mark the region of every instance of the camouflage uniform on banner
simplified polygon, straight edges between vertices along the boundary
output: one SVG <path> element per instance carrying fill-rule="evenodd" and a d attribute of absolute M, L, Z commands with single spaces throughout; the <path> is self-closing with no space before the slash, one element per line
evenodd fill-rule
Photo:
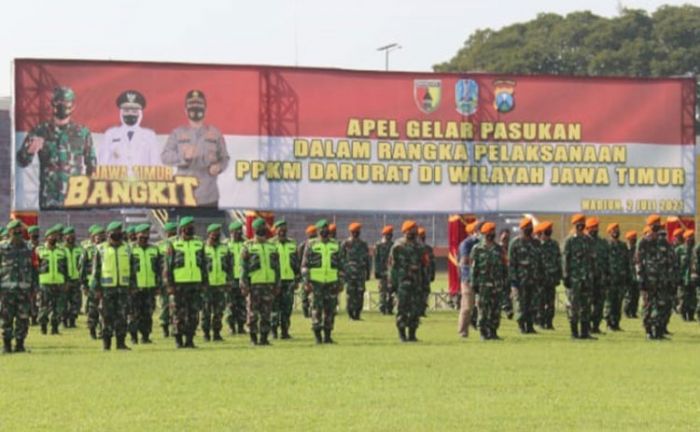
<path fill-rule="evenodd" d="M 25 352 L 24 342 L 28 333 L 31 303 L 31 292 L 36 283 L 36 273 L 33 263 L 32 251 L 22 238 L 22 224 L 17 220 L 13 220 L 7 226 L 10 239 L 0 243 L 0 327 L 3 333 L 3 353 L 12 353 L 12 341 L 13 337 L 16 343 L 14 352 Z"/>
<path fill-rule="evenodd" d="M 375 279 L 379 280 L 380 310 L 381 314 L 389 315 L 393 314 L 394 302 L 395 304 L 394 294 L 389 291 L 388 286 L 388 278 L 389 276 L 387 268 L 389 253 L 393 245 L 393 227 L 387 224 L 382 231 L 382 240 L 376 243 L 374 249 L 374 271 Z"/>
<path fill-rule="evenodd" d="M 347 302 L 347 313 L 352 320 L 359 320 L 363 307 L 366 281 L 370 279 L 371 271 L 371 259 L 367 243 L 360 238 L 361 228 L 361 223 L 354 222 L 349 225 L 350 236 L 341 243 L 341 263 L 343 270 Z"/>
<path fill-rule="evenodd" d="M 66 296 L 67 303 L 63 322 L 66 328 L 76 328 L 76 320 L 80 312 L 82 305 L 82 294 L 80 286 L 80 273 L 79 264 L 83 251 L 82 247 L 76 243 L 75 231 L 73 227 L 66 227 L 63 229 L 64 241 L 64 246 L 67 252 L 68 272 L 68 282 L 67 286 L 68 290 Z"/>
<path fill-rule="evenodd" d="M 500 246 L 495 242 L 496 228 L 495 223 L 487 222 L 481 226 L 481 233 L 485 236 L 484 240 L 473 247 L 470 253 L 471 270 L 469 283 L 473 290 L 478 293 L 478 311 L 479 315 L 478 324 L 482 340 L 500 339 L 497 333 L 500 322 L 501 305 L 505 268 L 504 257 Z"/>
<path fill-rule="evenodd" d="M 160 302 L 160 313 L 159 318 L 164 337 L 170 337 L 170 324 L 171 320 L 170 313 L 169 295 L 165 279 L 161 277 L 160 280 L 160 286 L 158 287 Z M 161 261 L 159 265 L 161 269 L 165 268 L 166 253 L 171 241 L 176 239 L 177 231 L 177 224 L 173 222 L 168 222 L 164 224 L 163 229 L 166 238 L 157 243 L 156 246 L 158 247 Z"/>
<path fill-rule="evenodd" d="M 694 321 L 694 317 L 696 305 L 696 292 L 695 283 L 691 276 L 691 263 L 694 247 L 694 230 L 686 230 L 683 234 L 683 238 L 684 242 L 676 247 L 676 256 L 680 270 L 681 283 L 679 287 L 678 296 L 678 310 L 684 321 Z"/>
<path fill-rule="evenodd" d="M 89 176 L 95 171 L 96 159 L 92 137 L 89 129 L 71 121 L 75 103 L 75 94 L 69 87 L 60 87 L 55 89 L 52 98 L 53 120 L 42 122 L 30 130 L 20 147 L 16 156 L 17 164 L 21 167 L 28 167 L 36 154 L 39 159 L 39 202 L 41 208 L 50 208 L 63 207 L 69 179 L 72 175 L 84 175 Z"/>
<path fill-rule="evenodd" d="M 521 333 L 526 334 L 535 334 L 534 323 L 536 310 L 535 297 L 537 288 L 541 282 L 542 272 L 541 252 L 538 241 L 532 237 L 533 228 L 531 219 L 525 217 L 520 223 L 521 235 L 514 239 L 511 243 L 509 254 L 509 273 L 512 290 L 513 302 L 516 307 L 516 316 Z"/>
<path fill-rule="evenodd" d="M 248 324 L 252 345 L 270 345 L 268 338 L 271 326 L 272 303 L 275 296 L 279 294 L 280 284 L 279 259 L 276 245 L 267 240 L 267 227 L 263 218 L 257 218 L 252 222 L 252 227 L 255 232 L 255 237 L 244 244 L 241 254 L 241 277 L 240 281 L 241 289 L 247 300 Z"/>
<path fill-rule="evenodd" d="M 422 306 L 424 279 L 429 262 L 426 250 L 417 240 L 417 225 L 415 221 L 407 220 L 402 225 L 402 231 L 404 237 L 395 242 L 390 251 L 388 260 L 389 286 L 390 291 L 396 293 L 397 303 L 397 314 L 396 321 L 400 340 L 413 342 L 417 341 L 416 332 L 419 325 Z M 405 333 L 408 328 L 408 335 Z"/>
<path fill-rule="evenodd" d="M 277 328 L 281 327 L 281 339 L 287 339 L 291 338 L 289 332 L 294 300 L 294 295 L 300 276 L 300 263 L 297 254 L 297 242 L 287 237 L 287 223 L 283 220 L 275 222 L 276 237 L 272 240 L 278 248 L 280 271 L 280 293 L 275 298 L 273 305 L 272 326 L 273 332 L 273 336 L 277 337 Z"/>
<path fill-rule="evenodd" d="M 590 325 L 591 297 L 594 262 L 594 255 L 592 242 L 584 232 L 585 224 L 585 216 L 578 214 L 572 217 L 571 221 L 575 228 L 575 232 L 566 239 L 563 256 L 564 261 L 563 270 L 563 278 L 567 293 L 568 303 L 567 307 L 571 329 L 572 338 L 596 339 L 590 335 Z"/>
<path fill-rule="evenodd" d="M 140 224 L 134 230 L 137 236 L 137 242 L 131 246 L 131 271 L 134 275 L 135 285 L 130 295 L 130 304 L 128 318 L 128 328 L 133 345 L 138 343 L 138 334 L 141 333 L 141 343 L 147 344 L 151 343 L 150 337 L 153 325 L 153 313 L 155 309 L 155 298 L 158 287 L 162 286 L 162 270 L 161 266 L 162 258 L 158 247 L 149 242 L 151 224 Z"/>
<path fill-rule="evenodd" d="M 92 339 L 98 339 L 98 328 L 100 325 L 98 302 L 95 298 L 94 291 L 90 289 L 93 274 L 92 267 L 93 260 L 99 244 L 105 241 L 104 230 L 100 225 L 92 225 L 89 229 L 90 238 L 82 244 L 82 253 L 79 263 L 79 268 L 80 274 L 79 279 L 81 288 L 86 298 L 86 307 L 87 323 L 90 335 Z M 99 333 L 101 338 L 101 328 Z"/>
<path fill-rule="evenodd" d="M 223 316 L 226 305 L 226 296 L 229 291 L 233 274 L 233 264 L 231 254 L 228 246 L 220 242 L 221 224 L 210 224 L 207 229 L 207 241 L 205 245 L 205 251 L 207 282 L 202 297 L 202 328 L 205 340 L 222 341 L 221 333 Z"/>
<path fill-rule="evenodd" d="M 313 225 L 309 225 L 306 229 L 307 238 L 306 241 L 300 243 L 298 247 L 297 254 L 300 263 L 302 260 L 306 246 L 308 245 L 309 241 L 317 237 L 318 233 L 316 227 Z M 302 310 L 305 318 L 310 318 L 310 293 L 304 289 L 301 293 Z"/>
<path fill-rule="evenodd" d="M 628 231 L 625 236 L 627 242 L 627 246 L 629 261 L 629 276 L 626 292 L 624 298 L 623 307 L 624 313 L 627 318 L 637 318 L 638 305 L 639 299 L 639 283 L 635 266 L 635 260 L 637 244 L 637 235 L 635 231 Z"/>
<path fill-rule="evenodd" d="M 68 266 L 66 250 L 58 244 L 59 231 L 62 231 L 62 226 L 56 225 L 45 231 L 45 245 L 37 247 L 38 263 L 38 275 L 41 297 L 39 316 L 42 334 L 46 334 L 49 321 L 51 325 L 51 334 L 59 334 L 58 327 L 65 313 L 66 295 L 66 284 L 68 280 Z"/>
<path fill-rule="evenodd" d="M 607 226 L 607 231 L 611 238 L 609 241 L 609 268 L 610 280 L 605 305 L 605 317 L 608 329 L 615 331 L 621 331 L 620 324 L 622 310 L 622 303 L 625 290 L 630 280 L 629 251 L 625 243 L 619 240 L 620 233 L 618 224 L 614 223 Z"/>
<path fill-rule="evenodd" d="M 227 244 L 231 253 L 233 278 L 227 298 L 227 316 L 226 320 L 232 334 L 246 334 L 245 325 L 247 318 L 247 313 L 246 300 L 241 291 L 240 285 L 241 269 L 241 254 L 243 246 L 245 242 L 242 231 L 243 225 L 241 221 L 234 221 L 229 225 L 230 239 Z"/>
<path fill-rule="evenodd" d="M 182 218 L 179 223 L 180 235 L 171 241 L 166 250 L 164 278 L 168 287 L 171 320 L 177 348 L 195 348 L 193 340 L 198 324 L 200 305 L 204 279 L 206 274 L 204 244 L 200 239 L 195 236 L 194 218 L 188 216 Z"/>
<path fill-rule="evenodd" d="M 537 230 L 540 234 L 540 248 L 542 256 L 543 274 L 538 304 L 537 319 L 539 325 L 544 329 L 554 330 L 553 323 L 556 307 L 556 288 L 560 284 L 562 277 L 562 257 L 560 248 L 558 242 L 551 237 L 552 235 L 553 223 L 546 221 L 537 225 Z"/>
<path fill-rule="evenodd" d="M 435 279 L 435 259 L 433 247 L 426 243 L 426 231 L 424 227 L 419 227 L 418 234 L 419 243 L 423 246 L 428 257 L 428 265 L 426 268 L 426 273 L 423 282 L 423 298 L 421 316 L 425 318 L 428 305 L 429 298 L 431 291 L 431 284 Z"/>
<path fill-rule="evenodd" d="M 112 334 L 116 335 L 116 349 L 121 350 L 129 350 L 125 343 L 127 328 L 127 311 L 129 303 L 129 292 L 135 285 L 134 274 L 131 267 L 131 254 L 130 249 L 122 239 L 122 226 L 120 222 L 114 221 L 107 226 L 108 240 L 98 246 L 93 259 L 91 288 L 94 292 L 95 299 L 99 302 L 99 308 L 102 327 L 103 350 L 110 350 Z"/>

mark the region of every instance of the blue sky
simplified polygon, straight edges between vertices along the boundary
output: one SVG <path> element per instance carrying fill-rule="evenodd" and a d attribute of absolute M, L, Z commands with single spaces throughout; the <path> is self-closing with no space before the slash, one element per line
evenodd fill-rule
<path fill-rule="evenodd" d="M 499 28 L 512 23 L 529 20 L 542 12 L 566 13 L 586 9 L 603 16 L 616 16 L 620 6 L 645 9 L 651 12 L 663 4 L 700 4 L 700 1 L 610 0 L 488 0 L 354 0 L 343 2 L 327 0 L 262 0 L 254 1 L 212 0 L 119 0 L 23 0 L 3 3 L 0 39 L 0 96 L 8 96 L 11 90 L 11 60 L 17 57 L 73 58 L 127 60 L 180 61 L 201 63 L 264 64 L 333 67 L 356 69 L 384 69 L 384 57 L 375 48 L 395 41 L 403 47 L 390 55 L 391 70 L 430 71 L 432 64 L 450 59 L 474 30 L 481 28 Z"/>

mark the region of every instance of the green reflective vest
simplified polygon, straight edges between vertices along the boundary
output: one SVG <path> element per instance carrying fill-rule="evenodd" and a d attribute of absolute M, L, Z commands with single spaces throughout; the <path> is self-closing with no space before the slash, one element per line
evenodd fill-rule
<path fill-rule="evenodd" d="M 336 241 L 330 240 L 325 243 L 321 241 L 315 241 L 313 244 L 306 246 L 311 248 L 310 252 L 318 255 L 321 257 L 320 266 L 314 267 L 309 270 L 309 277 L 311 281 L 319 283 L 332 283 L 338 281 L 338 271 L 336 263 L 337 259 L 337 255 L 339 252 L 339 245 Z"/>
<path fill-rule="evenodd" d="M 132 255 L 137 259 L 138 265 L 136 273 L 136 282 L 137 288 L 156 288 L 156 261 L 159 255 L 159 251 L 156 246 L 150 245 L 143 247 L 137 245 L 132 247 Z"/>
<path fill-rule="evenodd" d="M 227 243 L 232 256 L 233 264 L 233 275 L 235 280 L 239 280 L 241 276 L 242 271 L 241 264 L 241 253 L 244 243 L 243 241 L 231 241 Z"/>
<path fill-rule="evenodd" d="M 171 242 L 174 254 L 172 258 L 173 272 L 174 283 L 201 283 L 203 280 L 201 269 L 202 262 L 200 262 L 204 244 L 201 240 L 197 239 L 186 240 L 182 239 L 177 239 Z"/>
<path fill-rule="evenodd" d="M 277 247 L 273 244 L 269 242 L 257 242 L 251 241 L 248 245 L 248 250 L 251 255 L 255 255 L 257 258 L 250 258 L 253 259 L 257 259 L 259 263 L 258 267 L 250 272 L 250 284 L 271 284 L 275 282 L 275 272 L 271 264 L 272 257 L 277 251 Z"/>
<path fill-rule="evenodd" d="M 99 245 L 99 252 L 101 256 L 100 279 L 100 284 L 103 288 L 124 287 L 128 287 L 130 283 L 131 272 L 130 259 L 130 250 L 129 246 L 122 244 L 115 248 L 106 242 Z"/>
<path fill-rule="evenodd" d="M 208 261 L 208 268 L 207 277 L 209 286 L 222 286 L 226 284 L 228 279 L 225 271 L 224 270 L 224 261 L 229 253 L 227 245 L 219 244 L 213 247 L 207 244 L 205 247 L 205 251 Z"/>
<path fill-rule="evenodd" d="M 80 258 L 82 254 L 82 249 L 76 245 L 72 248 L 64 246 L 66 251 L 67 261 L 67 268 L 68 276 L 69 280 L 74 281 L 78 280 L 80 275 L 78 266 Z"/>
<path fill-rule="evenodd" d="M 65 284 L 65 276 L 59 267 L 59 261 L 66 259 L 66 250 L 57 246 L 55 248 L 51 249 L 45 246 L 39 246 L 37 249 L 37 253 L 39 261 L 39 284 L 44 285 Z"/>
<path fill-rule="evenodd" d="M 280 241 L 276 242 L 280 261 L 280 279 L 284 281 L 289 281 L 295 279 L 294 271 L 291 265 L 292 261 L 292 256 L 296 255 L 297 242 L 291 239 L 287 239 L 284 243 Z"/>

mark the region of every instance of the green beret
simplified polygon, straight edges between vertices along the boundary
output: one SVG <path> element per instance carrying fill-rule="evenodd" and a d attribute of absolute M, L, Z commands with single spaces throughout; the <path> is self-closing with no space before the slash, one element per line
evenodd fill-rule
<path fill-rule="evenodd" d="M 29 234 L 38 233 L 39 231 L 39 227 L 35 225 L 31 225 L 27 230 Z"/>
<path fill-rule="evenodd" d="M 286 226 L 287 222 L 283 219 L 275 222 L 273 226 L 276 228 L 280 227 L 281 226 Z"/>
<path fill-rule="evenodd" d="M 97 225 L 91 232 L 90 230 L 90 235 L 96 235 L 101 234 L 105 232 L 105 229 L 101 226 Z"/>
<path fill-rule="evenodd" d="M 166 222 L 163 227 L 164 231 L 172 231 L 177 229 L 177 224 L 173 222 Z"/>
<path fill-rule="evenodd" d="M 45 235 L 45 236 L 49 236 L 53 234 L 55 234 L 61 232 L 62 229 L 63 228 L 58 225 L 54 225 L 46 230 Z"/>
<path fill-rule="evenodd" d="M 265 220 L 261 218 L 256 218 L 252 223 L 252 228 L 256 230 L 261 227 L 264 226 L 265 226 Z"/>
<path fill-rule="evenodd" d="M 66 226 L 62 231 L 63 234 L 65 235 L 74 234 L 75 232 L 75 231 L 74 227 L 68 226 Z"/>
<path fill-rule="evenodd" d="M 126 235 L 127 234 L 130 234 L 134 232 L 135 226 L 133 225 L 128 225 L 125 230 Z"/>
<path fill-rule="evenodd" d="M 239 220 L 235 220 L 229 224 L 228 229 L 231 231 L 242 229 L 243 225 L 243 223 Z"/>
<path fill-rule="evenodd" d="M 122 229 L 122 223 L 118 221 L 111 221 L 107 226 L 106 231 L 113 231 L 117 230 Z"/>
<path fill-rule="evenodd" d="M 0 235 L 3 236 L 7 235 L 7 229 L 4 227 L 0 227 Z"/>
<path fill-rule="evenodd" d="M 61 223 L 58 223 L 54 225 L 54 228 L 58 229 L 56 230 L 63 232 L 61 231 L 65 228 L 64 227 Z"/>
<path fill-rule="evenodd" d="M 326 227 L 329 225 L 327 220 L 326 219 L 322 219 L 318 221 L 317 221 L 315 225 L 316 228 L 319 229 L 323 229 L 321 228 Z"/>
<path fill-rule="evenodd" d="M 207 228 L 207 233 L 210 233 L 221 229 L 222 225 L 220 224 L 216 224 L 216 223 L 214 224 L 210 224 Z"/>
<path fill-rule="evenodd" d="M 146 231 L 150 231 L 151 225 L 148 223 L 142 223 L 144 224 L 140 224 L 133 228 L 135 233 L 140 233 Z"/>
<path fill-rule="evenodd" d="M 18 220 L 12 220 L 7 224 L 6 229 L 9 230 L 21 226 L 21 222 Z"/>
<path fill-rule="evenodd" d="M 186 216 L 186 217 L 181 218 L 179 224 L 179 228 L 185 227 L 186 226 L 194 222 L 194 218 L 190 216 Z"/>

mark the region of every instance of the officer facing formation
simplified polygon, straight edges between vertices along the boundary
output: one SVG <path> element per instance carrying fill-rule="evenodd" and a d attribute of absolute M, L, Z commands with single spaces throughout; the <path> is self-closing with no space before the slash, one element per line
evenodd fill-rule
<path fill-rule="evenodd" d="M 362 225 L 358 222 L 354 222 L 349 225 L 348 229 L 350 236 L 341 243 L 341 258 L 343 269 L 345 286 L 347 298 L 347 312 L 351 320 L 360 320 L 360 316 L 363 309 L 365 286 L 366 281 L 369 280 L 371 273 L 371 259 L 367 243 L 360 238 Z"/>
<path fill-rule="evenodd" d="M 68 269 L 68 277 L 66 299 L 66 306 L 65 315 L 63 319 L 64 327 L 69 328 L 76 328 L 76 320 L 79 314 L 82 303 L 82 293 L 80 287 L 80 273 L 79 264 L 83 251 L 82 247 L 76 243 L 76 237 L 74 227 L 65 227 L 62 232 L 64 237 L 64 241 L 63 245 L 66 250 Z"/>
<path fill-rule="evenodd" d="M 303 258 L 305 249 L 310 241 L 318 236 L 318 232 L 315 225 L 308 225 L 305 231 L 307 237 L 305 241 L 300 243 L 298 247 L 297 254 L 299 261 L 301 262 Z M 310 294 L 304 288 L 301 293 L 302 297 L 302 309 L 304 317 L 310 318 Z"/>

